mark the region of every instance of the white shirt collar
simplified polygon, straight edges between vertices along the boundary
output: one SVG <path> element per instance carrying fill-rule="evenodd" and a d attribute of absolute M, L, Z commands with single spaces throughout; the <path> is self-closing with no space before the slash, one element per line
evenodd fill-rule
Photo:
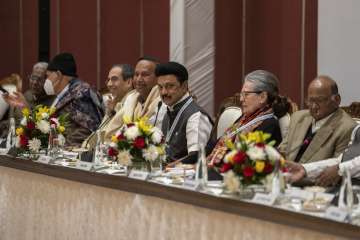
<path fill-rule="evenodd" d="M 174 105 L 175 106 L 179 103 L 183 101 L 188 97 L 190 96 L 188 92 L 186 92 L 181 99 L 174 104 L 173 105 L 173 106 L 168 106 L 170 112 L 171 110 L 171 112 L 174 111 Z"/>
<path fill-rule="evenodd" d="M 331 116 L 333 116 L 336 111 L 335 111 L 326 117 L 320 120 L 316 121 L 315 120 L 314 118 L 312 121 L 312 133 L 314 133 L 320 129 L 328 120 Z"/>

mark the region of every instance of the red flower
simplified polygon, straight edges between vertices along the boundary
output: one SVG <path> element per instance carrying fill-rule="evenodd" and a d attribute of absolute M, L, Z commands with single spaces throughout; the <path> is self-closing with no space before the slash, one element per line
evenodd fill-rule
<path fill-rule="evenodd" d="M 282 167 L 281 170 L 284 174 L 285 173 L 289 172 L 288 168 L 286 167 Z"/>
<path fill-rule="evenodd" d="M 33 130 L 35 127 L 35 123 L 31 121 L 28 121 L 27 123 L 27 127 L 29 130 Z"/>
<path fill-rule="evenodd" d="M 133 144 L 134 146 L 135 147 L 139 149 L 143 149 L 145 146 L 145 139 L 142 137 L 137 137 L 134 142 Z"/>
<path fill-rule="evenodd" d="M 265 144 L 263 143 L 256 143 L 255 145 L 260 148 L 265 148 Z"/>
<path fill-rule="evenodd" d="M 254 167 L 248 166 L 243 169 L 243 173 L 244 177 L 249 178 L 253 176 L 255 172 L 253 168 Z"/>
<path fill-rule="evenodd" d="M 111 147 L 108 149 L 108 155 L 112 157 L 113 156 L 117 156 L 118 152 L 117 150 Z"/>
<path fill-rule="evenodd" d="M 247 155 L 243 152 L 242 151 L 238 152 L 233 158 L 233 161 L 237 164 L 241 164 L 245 162 L 246 156 Z"/>
<path fill-rule="evenodd" d="M 27 147 L 28 143 L 28 139 L 27 136 L 23 135 L 20 135 L 20 146 L 25 147 Z"/>
<path fill-rule="evenodd" d="M 224 163 L 220 170 L 221 173 L 225 173 L 226 172 L 232 168 L 232 165 L 228 163 Z"/>
<path fill-rule="evenodd" d="M 273 167 L 270 163 L 266 163 L 264 169 L 264 173 L 266 173 L 267 174 L 272 172 L 273 171 Z"/>
<path fill-rule="evenodd" d="M 120 141 L 125 140 L 125 136 L 121 133 L 121 134 L 117 136 L 117 139 Z"/>

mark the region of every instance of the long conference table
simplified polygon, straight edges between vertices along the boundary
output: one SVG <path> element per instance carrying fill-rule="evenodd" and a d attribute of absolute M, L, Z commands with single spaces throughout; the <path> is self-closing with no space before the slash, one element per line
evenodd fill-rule
<path fill-rule="evenodd" d="M 222 198 L 203 193 L 130 178 L 123 176 L 116 176 L 80 170 L 73 168 L 44 164 L 3 155 L 0 158 L 0 240 L 43 239 L 196 239 L 247 239 L 251 240 L 264 239 L 274 239 L 278 240 L 287 239 L 297 240 L 310 239 L 323 240 L 342 239 L 360 239 L 360 227 L 353 225 L 272 207 L 229 198 Z"/>

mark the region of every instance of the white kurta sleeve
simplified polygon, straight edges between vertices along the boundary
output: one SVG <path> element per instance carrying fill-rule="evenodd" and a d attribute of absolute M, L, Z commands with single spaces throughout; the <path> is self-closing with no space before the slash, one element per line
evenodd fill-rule
<path fill-rule="evenodd" d="M 325 160 L 309 163 L 303 164 L 303 168 L 304 167 L 307 174 L 308 178 L 313 179 L 314 179 L 319 176 L 324 169 L 328 167 L 336 165 L 340 163 L 342 157 L 342 153 L 339 157 L 335 158 L 330 158 Z"/>
<path fill-rule="evenodd" d="M 344 162 L 339 164 L 339 175 L 343 175 L 343 173 L 347 170 L 349 170 L 351 175 L 351 177 L 356 178 L 360 178 L 360 156 L 359 156 L 349 161 Z"/>
<path fill-rule="evenodd" d="M 205 147 L 209 139 L 212 128 L 212 125 L 207 116 L 201 113 L 202 112 L 198 112 L 196 113 L 195 113 L 188 119 L 186 127 L 186 132 L 187 146 L 188 152 L 197 151 L 198 151 L 200 145 Z"/>

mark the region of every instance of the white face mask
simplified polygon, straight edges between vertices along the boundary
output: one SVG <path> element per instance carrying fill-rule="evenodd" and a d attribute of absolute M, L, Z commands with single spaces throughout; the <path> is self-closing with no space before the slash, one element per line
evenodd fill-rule
<path fill-rule="evenodd" d="M 55 91 L 51 80 L 47 79 L 46 78 L 44 85 L 44 89 L 46 94 L 49 95 L 55 95 Z"/>

